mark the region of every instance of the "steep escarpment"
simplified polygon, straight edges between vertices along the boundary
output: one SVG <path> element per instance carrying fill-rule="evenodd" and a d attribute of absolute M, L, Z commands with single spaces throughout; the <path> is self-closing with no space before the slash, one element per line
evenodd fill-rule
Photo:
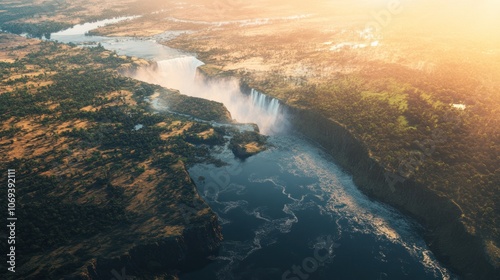
<path fill-rule="evenodd" d="M 165 279 L 174 278 L 179 270 L 193 269 L 197 268 L 207 263 L 212 255 L 217 253 L 222 237 L 216 215 L 210 215 L 210 218 L 203 224 L 185 229 L 180 236 L 171 237 L 158 240 L 149 240 L 132 248 L 127 254 L 111 259 L 94 259 L 87 264 L 83 272 L 74 278 L 77 279 L 109 279 L 115 276 L 117 271 L 120 275 L 124 270 L 126 275 L 138 277 L 142 279 L 148 279 L 160 275 Z"/>
<path fill-rule="evenodd" d="M 344 126 L 333 120 L 327 118 L 312 110 L 289 107 L 288 111 L 291 122 L 296 129 L 320 145 L 335 158 L 339 165 L 352 174 L 354 181 L 359 188 L 368 195 L 393 206 L 415 218 L 426 227 L 425 239 L 438 258 L 467 279 L 496 279 L 499 275 L 490 263 L 485 253 L 483 244 L 480 238 L 469 233 L 461 221 L 462 215 L 461 209 L 449 199 L 428 188 L 409 179 L 391 188 L 385 178 L 385 169 L 374 159 L 370 156 L 370 152 L 362 142 L 358 139 Z"/>
<path fill-rule="evenodd" d="M 494 40 L 491 31 L 482 45 L 474 44 L 460 33 L 453 32 L 436 34 L 423 41 L 421 25 L 403 28 L 398 24 L 379 32 L 367 29 L 359 19 L 371 13 L 359 10 L 356 16 L 315 16 L 302 20 L 247 26 L 236 25 L 204 30 L 180 36 L 165 43 L 168 46 L 193 52 L 207 64 L 202 70 L 209 75 L 220 77 L 232 72 L 254 88 L 287 104 L 320 113 L 326 119 L 332 119 L 346 127 L 367 149 L 367 155 L 389 172 L 390 180 L 404 178 L 403 193 L 397 195 L 376 189 L 370 191 L 378 194 L 380 198 L 409 209 L 430 229 L 432 222 L 424 223 L 429 211 L 421 211 L 422 203 L 401 197 L 412 194 L 412 181 L 416 186 L 414 192 L 425 192 L 444 200 L 437 210 L 455 208 L 448 217 L 450 221 L 460 219 L 456 230 L 451 226 L 446 230 L 438 231 L 443 241 L 448 233 L 464 232 L 480 240 L 475 248 L 486 253 L 487 262 L 481 257 L 475 258 L 476 252 L 458 238 L 449 237 L 450 242 L 429 242 L 437 253 L 436 244 L 447 248 L 440 259 L 456 258 L 455 270 L 470 271 L 461 256 L 470 255 L 471 263 L 491 263 L 496 269 L 500 270 L 500 154 L 499 83 L 498 52 L 491 52 Z M 401 186 L 396 184 L 394 193 L 399 193 Z M 425 194 L 422 199 L 426 202 L 432 199 Z M 385 181 L 385 171 L 378 175 Z M 481 268 L 477 268 L 478 275 L 482 275 Z M 434 26 L 428 34 L 434 34 Z"/>
<path fill-rule="evenodd" d="M 216 253 L 222 239 L 216 215 L 202 199 L 187 171 L 187 166 L 200 162 L 217 162 L 210 155 L 207 145 L 219 145 L 224 142 L 216 127 L 176 114 L 154 111 L 147 100 L 163 88 L 121 76 L 115 70 L 126 64 L 133 64 L 134 60 L 124 57 L 117 57 L 102 48 L 79 48 L 52 42 L 28 40 L 16 36 L 0 33 L 0 55 L 12 57 L 12 61 L 0 63 L 1 72 L 0 87 L 1 126 L 0 131 L 0 170 L 14 169 L 16 177 L 16 272 L 7 275 L 8 279 L 123 279 L 123 275 L 143 279 L 176 277 L 177 270 L 189 270 L 206 264 L 210 256 Z M 228 112 L 220 104 L 205 102 L 199 110 Z M 1 188 L 1 195 L 7 197 L 7 188 Z M 12 48 L 20 52 L 11 53 Z"/>
<path fill-rule="evenodd" d="M 484 240 L 476 234 L 472 233 L 464 222 L 464 214 L 460 206 L 447 196 L 410 177 L 390 185 L 391 174 L 384 166 L 379 157 L 374 156 L 366 143 L 361 139 L 348 127 L 316 110 L 304 107 L 286 105 L 286 112 L 292 127 L 323 147 L 336 161 L 340 166 L 353 175 L 354 182 L 367 195 L 395 207 L 401 211 L 418 220 L 426 229 L 424 236 L 427 243 L 440 260 L 466 279 L 494 279 L 499 276 L 499 271 L 492 265 L 493 261 L 487 256 Z M 242 92 L 250 92 L 251 87 L 245 83 L 241 83 Z"/>

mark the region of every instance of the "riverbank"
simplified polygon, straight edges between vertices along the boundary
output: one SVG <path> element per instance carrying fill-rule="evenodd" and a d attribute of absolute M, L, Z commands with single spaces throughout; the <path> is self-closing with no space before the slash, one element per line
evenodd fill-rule
<path fill-rule="evenodd" d="M 490 65 L 480 53 L 470 54 L 478 58 L 475 62 L 462 61 L 464 67 L 450 67 L 449 62 L 453 57 L 437 58 L 414 46 L 406 46 L 411 52 L 398 64 L 402 50 L 400 41 L 386 40 L 384 46 L 378 42 L 363 42 L 367 47 L 343 47 L 339 50 L 332 50 L 335 41 L 349 40 L 347 31 L 343 36 L 331 35 L 335 40 L 325 41 L 325 34 L 320 34 L 319 18 L 249 27 L 232 26 L 219 30 L 207 30 L 181 36 L 163 44 L 196 53 L 206 64 L 199 71 L 211 77 L 222 78 L 235 75 L 243 81 L 242 90 L 256 89 L 280 100 L 296 113 L 317 115 L 306 123 L 295 122 L 301 131 L 330 151 L 344 168 L 354 175 L 361 189 L 372 197 L 392 205 L 420 221 L 427 229 L 426 240 L 443 262 L 464 277 L 471 279 L 478 278 L 498 277 L 500 270 L 500 241 L 497 221 L 498 175 L 498 145 L 485 146 L 484 143 L 498 142 L 498 130 L 490 120 L 498 120 L 494 104 L 499 104 L 498 98 L 494 98 L 494 82 L 486 79 L 480 83 L 472 76 L 465 74 L 470 68 L 489 76 Z M 415 53 L 422 53 L 427 60 L 433 62 L 435 68 L 424 67 L 416 68 L 412 65 Z M 333 132 L 349 136 L 338 144 Z M 458 109 L 451 104 L 468 104 L 466 109 Z M 458 48 L 453 53 L 458 57 L 465 50 Z M 335 151 L 349 145 L 353 151 Z M 307 37 L 307 43 L 291 39 Z M 270 38 L 274 31 L 282 35 Z M 387 175 L 396 185 L 387 183 Z M 327 130 L 334 131 L 325 136 Z"/>
<path fill-rule="evenodd" d="M 2 169 L 16 169 L 16 197 L 19 202 L 16 213 L 19 218 L 17 228 L 16 274 L 7 274 L 8 279 L 27 278 L 110 279 L 119 274 L 149 279 L 162 275 L 168 279 L 173 278 L 181 271 L 200 268 L 209 261 L 209 257 L 216 254 L 222 240 L 221 229 L 215 214 L 199 195 L 187 171 L 187 166 L 200 162 L 218 163 L 207 151 L 206 145 L 223 145 L 222 136 L 213 133 L 214 129 L 208 122 L 201 122 L 174 114 L 159 113 L 150 109 L 150 103 L 145 100 L 163 88 L 123 77 L 116 70 L 135 63 L 133 59 L 116 55 L 101 47 L 83 48 L 47 41 L 30 40 L 10 34 L 0 33 L 0 57 L 11 59 L 0 63 L 0 67 L 7 75 L 0 83 L 0 104 L 10 104 L 0 118 L 3 124 L 0 136 L 0 160 Z M 219 103 L 184 96 L 175 100 L 189 104 L 201 116 L 209 120 L 230 120 L 227 110 Z M 197 147 L 189 142 L 198 134 L 204 137 L 196 137 Z M 6 196 L 7 188 L 1 192 Z"/>
<path fill-rule="evenodd" d="M 327 147 L 333 142 L 332 151 L 353 175 L 360 174 L 359 185 L 365 192 L 386 200 L 420 219 L 428 221 L 427 228 L 435 227 L 429 234 L 428 242 L 439 254 L 439 248 L 443 249 L 442 260 L 448 258 L 472 277 L 485 264 L 491 263 L 498 270 L 500 262 L 497 200 L 498 196 L 498 137 L 498 99 L 496 94 L 498 66 L 491 63 L 497 56 L 494 49 L 465 50 L 463 39 L 447 40 L 446 52 L 434 53 L 435 47 L 444 43 L 437 37 L 424 42 L 410 29 L 405 29 L 405 39 L 401 40 L 368 31 L 352 24 L 360 19 L 355 17 L 334 17 L 330 14 L 326 17 L 289 18 L 210 23 L 211 15 L 206 15 L 207 27 L 200 32 L 184 35 L 167 44 L 196 53 L 203 61 L 211 64 L 218 71 L 240 77 L 251 86 L 279 99 L 293 108 L 320 115 L 310 118 L 333 126 L 322 128 L 333 131 L 327 138 L 322 131 L 310 131 L 310 135 Z M 190 25 L 190 21 L 207 12 L 200 6 L 189 10 L 190 17 L 182 24 L 183 18 L 167 18 L 166 23 L 177 22 L 177 28 Z M 386 171 L 398 176 L 404 175 L 404 185 L 398 184 L 384 190 Z M 475 236 L 480 240 L 471 247 L 464 246 L 459 241 L 465 230 L 464 242 Z M 330 139 L 336 133 L 350 135 L 340 142 Z M 457 222 L 443 221 L 449 227 L 441 227 L 441 217 L 461 219 Z M 364 173 L 376 169 L 373 181 Z M 315 123 L 303 124 L 305 132 L 310 130 L 307 126 Z M 347 146 L 352 146 L 352 150 L 343 151 Z M 181 8 L 174 13 L 183 14 Z M 412 201 L 412 195 L 420 199 Z M 446 235 L 454 243 L 447 242 Z M 467 257 L 467 249 L 472 257 Z"/>
<path fill-rule="evenodd" d="M 411 180 L 406 180 L 393 191 L 386 180 L 386 171 L 375 158 L 370 157 L 369 152 L 365 145 L 353 136 L 349 130 L 338 123 L 310 110 L 299 109 L 294 107 L 289 107 L 289 114 L 296 129 L 321 146 L 335 159 L 337 163 L 353 176 L 354 182 L 367 195 L 392 206 L 420 222 L 425 228 L 424 238 L 439 260 L 466 279 L 493 279 L 498 275 L 495 271 L 483 249 L 483 245 L 480 238 L 470 234 L 461 220 L 463 214 L 460 208 L 454 203 L 430 190 L 424 185 L 416 183 Z"/>
<path fill-rule="evenodd" d="M 328 118 L 315 110 L 287 105 L 287 113 L 294 128 L 324 148 L 336 161 L 343 168 L 352 175 L 357 186 L 367 195 L 390 205 L 414 218 L 426 227 L 424 238 L 429 246 L 441 261 L 466 279 L 492 279 L 498 276 L 498 271 L 491 265 L 489 257 L 485 251 L 485 246 L 479 237 L 471 233 L 462 220 L 464 214 L 458 205 L 446 197 L 435 192 L 424 184 L 416 182 L 412 179 L 405 179 L 403 183 L 392 187 L 387 179 L 388 171 L 382 165 L 379 159 L 372 157 L 369 148 L 345 126 L 334 120 Z M 244 83 L 241 88 L 246 89 L 251 87 Z"/>
<path fill-rule="evenodd" d="M 412 179 L 406 179 L 402 184 L 398 184 L 394 187 L 388 183 L 387 177 L 388 171 L 382 165 L 379 159 L 372 157 L 368 147 L 345 126 L 334 120 L 328 118 L 314 110 L 286 104 L 286 111 L 293 128 L 324 148 L 335 160 L 339 165 L 352 175 L 355 183 L 365 194 L 380 201 L 390 205 L 420 222 L 425 228 L 424 238 L 429 246 L 441 261 L 465 279 L 493 279 L 498 276 L 498 272 L 490 262 L 490 258 L 485 251 L 483 241 L 478 236 L 471 234 L 462 219 L 464 214 L 458 205 L 446 197 L 437 193 L 421 183 L 417 183 Z M 251 87 L 243 81 L 241 89 L 248 94 Z M 216 70 L 214 77 L 227 76 Z M 209 71 L 201 70 L 201 75 L 208 75 Z M 259 85 L 255 82 L 252 87 Z"/>

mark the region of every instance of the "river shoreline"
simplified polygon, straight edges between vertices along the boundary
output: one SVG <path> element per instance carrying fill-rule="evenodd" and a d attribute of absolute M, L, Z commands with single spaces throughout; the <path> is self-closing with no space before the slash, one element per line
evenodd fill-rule
<path fill-rule="evenodd" d="M 396 191 L 392 191 L 385 178 L 385 170 L 375 159 L 371 158 L 365 145 L 346 128 L 334 120 L 327 119 L 313 110 L 294 107 L 289 106 L 283 102 L 291 119 L 290 121 L 296 130 L 321 147 L 332 156 L 336 163 L 353 176 L 354 181 L 359 189 L 368 196 L 381 202 L 386 203 L 418 221 L 425 229 L 423 236 L 427 244 L 437 256 L 439 260 L 464 279 L 493 279 L 495 274 L 494 269 L 488 262 L 487 257 L 482 250 L 482 245 L 480 239 L 469 234 L 465 227 L 460 221 L 462 213 L 460 208 L 450 201 L 438 196 L 424 186 L 416 183 L 410 179 L 406 180 L 403 185 L 397 185 Z M 242 88 L 248 90 L 251 86 L 242 82 Z"/>
<path fill-rule="evenodd" d="M 337 162 L 340 166 L 352 174 L 357 185 L 363 192 L 371 197 L 395 207 L 405 213 L 421 222 L 427 227 L 435 222 L 426 218 L 426 210 L 422 213 L 414 208 L 409 208 L 402 205 L 409 201 L 402 202 L 398 200 L 398 196 L 405 196 L 404 192 L 397 195 L 388 193 L 386 185 L 383 179 L 383 169 L 373 159 L 369 157 L 367 151 L 363 148 L 363 144 L 353 137 L 348 130 L 342 127 L 337 123 L 323 118 L 312 111 L 288 107 L 287 110 L 292 113 L 292 121 L 296 130 L 302 133 L 325 149 Z M 428 233 L 425 235 L 427 243 L 439 253 L 439 247 L 435 245 L 433 241 L 440 241 L 439 237 L 433 240 Z M 324 131 L 334 131 L 342 136 L 340 141 L 329 141 L 332 139 L 337 139 L 330 134 L 325 138 Z M 449 263 L 452 268 L 457 265 L 454 261 L 449 262 L 445 261 L 446 251 L 440 257 L 445 263 Z M 446 208 L 450 212 L 455 213 L 456 209 L 451 205 Z M 435 199 L 425 195 L 420 195 L 421 199 Z M 327 126 L 316 127 L 320 123 L 327 123 Z M 357 164 L 348 158 L 350 158 L 360 161 Z M 362 171 L 370 170 L 371 172 L 367 175 Z M 209 80 L 214 78 L 206 76 Z M 411 181 L 406 184 L 412 185 Z M 443 201 L 438 201 L 437 205 Z M 243 85 L 242 88 L 248 87 Z"/>
<path fill-rule="evenodd" d="M 354 138 L 350 132 L 335 121 L 328 120 L 311 110 L 300 109 L 288 106 L 285 102 L 279 101 L 283 106 L 280 110 L 286 112 L 286 115 L 292 118 L 287 120 L 292 124 L 292 130 L 300 133 L 327 152 L 333 158 L 336 163 L 349 173 L 353 175 L 355 183 L 362 192 L 372 198 L 396 208 L 409 217 L 414 218 L 419 222 L 426 225 L 427 220 L 416 214 L 407 208 L 403 207 L 394 200 L 388 199 L 384 197 L 384 193 L 379 190 L 386 187 L 383 174 L 383 170 L 373 159 L 368 156 L 368 153 L 359 140 Z M 196 76 L 207 82 L 216 82 L 220 79 L 225 80 L 230 79 L 231 75 L 227 75 L 219 73 L 213 77 L 204 71 L 196 68 Z M 354 162 L 346 161 L 342 161 L 342 157 L 347 158 L 351 156 L 370 162 L 371 167 L 365 170 L 377 169 L 378 173 L 372 171 L 369 175 L 364 174 L 365 167 L 356 167 Z M 338 143 L 334 143 L 322 138 L 321 134 L 327 132 L 328 136 L 334 138 L 328 130 L 333 130 L 344 138 Z M 240 82 L 240 89 L 242 93 L 248 96 L 252 95 L 252 88 L 247 84 Z M 436 239 L 431 239 L 429 234 L 423 234 L 427 244 L 431 247 Z M 447 266 L 452 264 L 443 260 L 445 259 L 442 255 L 440 258 Z M 344 147 L 345 151 L 339 151 L 337 147 Z M 374 178 L 374 183 L 366 183 Z M 154 66 L 157 62 L 151 62 L 150 65 Z M 300 117 L 307 114 L 306 118 Z M 339 158 L 339 153 L 344 154 Z M 428 199 L 426 195 L 423 199 Z M 435 245 L 432 249 L 436 250 Z M 271 99 L 275 99 L 274 98 L 267 96 Z"/>

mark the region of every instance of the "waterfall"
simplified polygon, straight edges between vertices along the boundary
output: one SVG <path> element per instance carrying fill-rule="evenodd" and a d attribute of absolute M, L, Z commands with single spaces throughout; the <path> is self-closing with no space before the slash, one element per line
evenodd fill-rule
<path fill-rule="evenodd" d="M 262 110 L 269 115 L 271 119 L 270 120 L 274 122 L 276 122 L 276 117 L 277 119 L 280 113 L 280 104 L 278 100 L 274 98 L 267 96 L 252 88 L 251 90 L 250 97 L 251 100 L 253 105 Z"/>
<path fill-rule="evenodd" d="M 168 88 L 177 89 L 183 94 L 190 96 L 198 97 L 223 103 L 236 121 L 243 123 L 257 123 L 262 134 L 274 134 L 283 131 L 285 127 L 285 121 L 279 100 L 269 97 L 252 88 L 250 95 L 243 94 L 240 89 L 239 80 L 234 78 L 228 79 L 214 79 L 208 80 L 196 76 L 197 68 L 205 63 L 191 56 L 185 56 L 172 59 L 158 61 L 156 67 L 144 67 L 136 70 L 128 75 L 133 78 L 150 83 L 158 84 Z"/>

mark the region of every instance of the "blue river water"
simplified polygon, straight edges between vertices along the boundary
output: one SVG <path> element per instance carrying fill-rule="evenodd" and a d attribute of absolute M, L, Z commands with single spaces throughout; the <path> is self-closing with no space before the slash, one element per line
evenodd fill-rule
<path fill-rule="evenodd" d="M 350 176 L 342 171 L 327 154 L 306 139 L 289 129 L 269 136 L 269 149 L 243 161 L 236 159 L 227 147 L 214 147 L 212 154 L 229 164 L 222 167 L 204 164 L 198 164 L 189 169 L 190 175 L 197 184 L 200 193 L 219 217 L 224 238 L 219 255 L 211 257 L 212 262 L 200 270 L 180 275 L 181 280 L 270 279 L 302 280 L 307 279 L 329 280 L 366 279 L 454 279 L 457 278 L 438 262 L 419 234 L 422 230 L 419 225 L 392 208 L 368 198 L 357 189 Z M 166 33 L 156 37 L 144 39 L 83 36 L 96 25 L 52 34 L 51 39 L 63 42 L 90 45 L 100 43 L 107 49 L 114 50 L 121 55 L 135 56 L 156 61 L 162 61 L 190 55 L 161 45 L 157 41 L 177 34 Z M 241 95 L 242 100 L 248 100 L 248 96 Z"/>
<path fill-rule="evenodd" d="M 203 197 L 218 215 L 223 227 L 224 242 L 219 256 L 215 257 L 215 262 L 200 271 L 184 275 L 181 279 L 383 279 L 454 279 L 452 275 L 437 262 L 419 235 L 420 227 L 392 208 L 369 199 L 358 190 L 350 177 L 337 167 L 329 156 L 298 135 L 278 135 L 268 138 L 273 147 L 244 161 L 237 160 L 227 148 L 215 150 L 214 154 L 231 165 L 218 168 L 211 165 L 196 165 L 188 171 L 196 182 Z"/>

